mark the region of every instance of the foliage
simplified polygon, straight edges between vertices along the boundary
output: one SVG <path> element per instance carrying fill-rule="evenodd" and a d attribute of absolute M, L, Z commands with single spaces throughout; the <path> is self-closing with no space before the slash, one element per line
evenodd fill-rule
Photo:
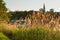
<path fill-rule="evenodd" d="M 0 40 L 11 40 L 9 38 L 2 33 L 0 31 Z"/>
<path fill-rule="evenodd" d="M 50 12 L 54 12 L 54 9 L 52 8 L 51 7 Z"/>
<path fill-rule="evenodd" d="M 7 9 L 3 0 L 0 0 L 0 21 L 3 20 L 9 21 L 7 20 L 9 20 L 8 16 Z"/>
<path fill-rule="evenodd" d="M 4 26 L 7 24 L 4 25 L 2 22 L 0 25 L 0 32 L 1 32 L 9 38 L 11 39 L 14 33 L 18 31 L 18 28 L 13 28 L 8 26 Z"/>
<path fill-rule="evenodd" d="M 34 27 L 19 27 L 19 28 L 11 28 L 12 27 L 0 26 L 0 32 L 2 32 L 4 36 L 4 35 L 10 39 L 12 40 L 60 40 L 60 32 L 56 30 L 53 30 L 53 28 L 45 27 L 45 26 L 34 26 Z M 1 34 L 2 35 L 2 34 Z M 2 37 L 2 36 L 1 37 Z"/>
<path fill-rule="evenodd" d="M 26 28 L 25 26 L 24 28 L 20 28 L 20 30 L 16 33 L 13 35 L 13 40 L 59 40 L 60 38 L 60 34 L 55 31 L 54 32 L 51 28 L 50 30 L 44 27 L 31 27 L 33 28 L 30 27 Z"/>

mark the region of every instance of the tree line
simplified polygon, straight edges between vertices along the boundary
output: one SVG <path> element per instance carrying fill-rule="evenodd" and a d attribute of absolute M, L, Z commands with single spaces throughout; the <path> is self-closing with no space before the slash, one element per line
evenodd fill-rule
<path fill-rule="evenodd" d="M 29 17 L 28 16 L 33 14 L 31 13 L 35 10 L 26 11 L 17 11 L 19 10 L 12 12 L 14 11 L 9 11 L 8 13 L 8 9 L 5 5 L 5 2 L 2 0 L 0 0 L 0 21 L 6 20 L 7 21 L 12 20 L 10 19 L 15 19 L 13 20 L 17 19 L 21 18 L 21 17 L 25 19 L 25 17 Z M 51 10 L 46 12 L 46 13 L 50 13 L 50 14 L 55 16 L 55 18 L 59 16 L 60 14 L 60 12 L 54 12 L 54 9 L 49 9 Z M 43 15 L 43 9 L 39 9 L 39 13 L 40 11 Z M 35 12 L 36 12 L 37 11 L 35 11 Z"/>

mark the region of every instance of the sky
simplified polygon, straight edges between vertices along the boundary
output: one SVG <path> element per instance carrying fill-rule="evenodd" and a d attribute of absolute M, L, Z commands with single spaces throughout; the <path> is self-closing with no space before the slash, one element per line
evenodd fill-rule
<path fill-rule="evenodd" d="M 18 11 L 23 10 L 38 10 L 43 7 L 43 5 L 45 2 L 46 12 L 47 10 L 50 11 L 48 10 L 52 8 L 56 11 L 60 11 L 60 0 L 4 0 L 5 4 L 6 2 L 6 6 L 8 9 L 9 10 L 13 11 L 20 10 Z"/>

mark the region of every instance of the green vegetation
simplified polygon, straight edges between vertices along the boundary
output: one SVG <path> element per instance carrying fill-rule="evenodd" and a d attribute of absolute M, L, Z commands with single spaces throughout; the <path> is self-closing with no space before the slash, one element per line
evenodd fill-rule
<path fill-rule="evenodd" d="M 13 12 L 7 12 L 7 9 L 3 0 L 0 0 L 0 40 L 60 40 L 60 31 L 56 30 L 51 27 L 51 28 L 43 26 L 39 26 L 27 27 L 18 27 L 20 28 L 13 27 L 3 26 L 6 24 L 2 22 L 4 21 L 2 20 L 6 21 L 4 20 L 9 21 L 10 17 L 12 17 L 13 20 L 14 18 L 19 19 L 20 17 L 24 18 L 29 16 L 30 17 L 32 15 L 33 11 L 34 10 L 30 11 L 17 11 Z M 59 16 L 59 14 L 54 15 L 54 14 L 51 13 L 54 13 L 54 9 L 50 9 L 50 10 L 51 11 L 46 13 L 50 13 L 55 17 L 52 18 L 56 17 L 55 18 Z M 39 11 L 44 11 L 42 9 Z M 43 17 L 41 14 L 41 19 Z M 11 16 L 12 14 L 14 16 Z M 9 14 L 11 13 L 11 15 Z M 35 12 L 36 14 L 36 11 Z M 50 15 L 49 14 L 49 16 L 50 16 Z M 38 19 L 38 18 L 37 17 L 37 19 Z M 39 20 L 40 20 L 40 19 L 39 18 Z M 2 24 L 2 25 L 1 26 L 1 24 Z"/>
<path fill-rule="evenodd" d="M 0 31 L 0 40 L 11 40 L 9 38 L 2 33 Z"/>
<path fill-rule="evenodd" d="M 2 20 L 8 21 L 9 19 L 10 14 L 7 12 L 8 10 L 5 5 L 5 2 L 2 0 L 0 0 L 0 21 L 4 21 Z"/>
<path fill-rule="evenodd" d="M 1 40 L 5 40 L 2 38 L 7 37 L 6 38 L 6 40 L 10 40 L 8 39 L 13 40 L 60 40 L 60 32 L 56 30 L 54 31 L 55 30 L 51 30 L 54 28 L 49 28 L 41 26 L 36 26 L 38 27 L 26 27 L 14 28 L 12 30 L 11 26 L 10 28 L 6 27 L 7 28 L 1 27 L 0 30 L 1 31 L 0 35 L 1 33 L 0 38 L 1 38 L 3 39 Z M 2 37 L 3 36 L 5 37 Z"/>

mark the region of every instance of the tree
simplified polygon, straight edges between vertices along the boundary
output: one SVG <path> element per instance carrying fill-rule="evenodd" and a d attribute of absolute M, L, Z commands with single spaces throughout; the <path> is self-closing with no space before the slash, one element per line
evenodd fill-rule
<path fill-rule="evenodd" d="M 0 21 L 5 20 L 9 21 L 8 20 L 8 16 L 7 9 L 3 0 L 0 0 Z"/>
<path fill-rule="evenodd" d="M 54 8 L 53 10 L 51 7 L 50 12 L 54 12 Z"/>
<path fill-rule="evenodd" d="M 38 10 L 42 13 L 44 13 L 43 10 L 44 12 L 43 8 L 41 8 Z"/>
<path fill-rule="evenodd" d="M 52 7 L 50 10 L 51 15 L 54 15 L 54 9 Z"/>

